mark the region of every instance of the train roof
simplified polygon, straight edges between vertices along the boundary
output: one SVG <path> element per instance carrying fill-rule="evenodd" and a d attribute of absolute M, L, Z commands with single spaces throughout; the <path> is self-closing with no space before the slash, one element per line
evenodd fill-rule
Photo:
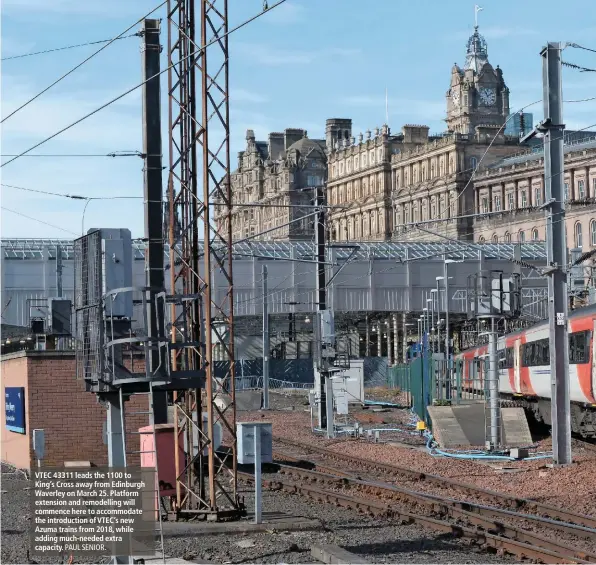
<path fill-rule="evenodd" d="M 568 320 L 576 319 L 587 315 L 596 314 L 596 304 L 590 304 L 592 305 L 585 306 L 572 311 L 568 316 Z M 513 337 L 529 331 L 533 331 L 541 329 L 548 325 L 548 319 L 544 319 L 529 327 L 498 337 L 501 338 L 505 337 L 508 338 Z M 469 351 L 483 347 L 487 347 L 487 344 L 481 345 L 469 348 L 463 351 Z"/>

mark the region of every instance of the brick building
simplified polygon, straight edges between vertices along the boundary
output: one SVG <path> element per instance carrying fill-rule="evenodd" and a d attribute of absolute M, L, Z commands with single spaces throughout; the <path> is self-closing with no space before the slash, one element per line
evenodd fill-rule
<path fill-rule="evenodd" d="M 45 430 L 45 455 L 42 466 L 61 466 L 67 461 L 89 461 L 95 465 L 107 465 L 107 446 L 104 439 L 104 427 L 106 420 L 106 410 L 98 401 L 95 394 L 86 392 L 84 382 L 76 378 L 74 351 L 20 351 L 3 355 L 1 359 L 2 383 L 1 387 L 3 399 L 6 387 L 23 387 L 25 391 L 25 435 L 6 429 L 5 402 L 0 403 L 0 417 L 2 422 L 1 445 L 1 460 L 22 469 L 30 469 L 37 465 L 32 443 L 32 429 L 41 429 Z M 147 415 L 132 415 L 127 418 L 126 427 L 129 432 L 149 424 Z M 127 402 L 126 412 L 147 410 L 147 395 L 140 395 Z M 139 465 L 138 456 L 128 456 L 128 465 Z M 138 441 L 138 436 L 128 435 L 126 441 Z M 140 449 L 136 446 L 126 448 L 131 451 Z"/>

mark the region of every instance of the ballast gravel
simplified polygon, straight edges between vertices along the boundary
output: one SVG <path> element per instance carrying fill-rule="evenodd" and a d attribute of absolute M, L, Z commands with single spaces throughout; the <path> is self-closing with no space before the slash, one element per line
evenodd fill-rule
<path fill-rule="evenodd" d="M 352 511 L 327 504 L 313 502 L 298 495 L 265 491 L 263 495 L 263 512 L 281 512 L 289 515 L 317 519 L 322 525 L 317 531 L 206 535 L 201 533 L 165 539 L 165 555 L 198 563 L 314 563 L 310 550 L 313 544 L 321 543 L 338 545 L 370 562 L 383 563 L 516 563 L 514 559 L 507 556 L 498 556 L 465 541 L 443 536 L 437 532 L 425 530 L 415 525 L 401 525 L 391 521 L 364 517 Z M 29 482 L 20 474 L 15 474 L 3 466 L 2 481 L 2 538 L 0 562 L 4 564 L 45 564 L 66 563 L 68 558 L 42 558 L 29 555 L 29 542 L 28 533 L 30 526 L 29 499 Z M 241 490 L 250 513 L 254 507 L 253 492 L 241 484 Z M 96 559 L 94 563 L 108 563 L 109 557 Z M 75 559 L 74 563 L 83 563 Z"/>
<path fill-rule="evenodd" d="M 202 560 L 217 563 L 301 564 L 315 562 L 309 551 L 314 544 L 335 544 L 371 563 L 517 563 L 511 556 L 498 556 L 472 544 L 412 525 L 402 525 L 386 519 L 375 519 L 362 516 L 350 510 L 323 503 L 312 502 L 299 495 L 265 491 L 263 495 L 263 512 L 280 512 L 295 516 L 317 519 L 323 524 L 317 531 L 301 531 L 208 535 L 200 534 L 185 539 L 165 540 L 166 554 L 198 562 Z M 255 506 L 251 491 L 243 491 L 249 511 Z"/>

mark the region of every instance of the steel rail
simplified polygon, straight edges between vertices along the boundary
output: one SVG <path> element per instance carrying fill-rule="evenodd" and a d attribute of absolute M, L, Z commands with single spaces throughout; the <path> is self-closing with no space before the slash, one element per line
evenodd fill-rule
<path fill-rule="evenodd" d="M 287 492 L 302 494 L 320 502 L 331 503 L 375 516 L 381 516 L 397 519 L 404 524 L 410 524 L 415 523 L 445 534 L 450 534 L 457 538 L 465 538 L 484 546 L 490 547 L 498 551 L 504 551 L 522 559 L 533 559 L 548 563 L 590 563 L 590 561 L 570 557 L 548 549 L 488 532 L 471 528 L 432 518 L 403 511 L 376 500 L 355 498 L 342 493 L 325 490 L 306 484 L 301 484 L 277 479 L 263 479 L 263 485 L 272 490 L 283 490 Z M 238 478 L 247 482 L 254 482 L 254 476 L 250 473 L 238 472 Z"/>
<path fill-rule="evenodd" d="M 377 469 L 392 475 L 399 474 L 406 475 L 415 480 L 425 481 L 443 488 L 457 488 L 478 496 L 487 498 L 516 510 L 522 510 L 530 514 L 542 515 L 571 524 L 578 524 L 590 528 L 596 528 L 596 517 L 578 513 L 535 501 L 483 488 L 445 477 L 435 475 L 396 465 L 379 462 L 364 458 L 339 453 L 330 449 L 312 445 L 302 442 L 274 436 L 276 442 L 303 449 L 345 462 L 355 463 L 370 468 Z"/>
<path fill-rule="evenodd" d="M 318 481 L 340 487 L 355 487 L 364 495 L 374 494 L 378 496 L 397 496 L 406 498 L 415 504 L 422 504 L 428 507 L 431 512 L 457 520 L 464 520 L 487 531 L 520 541 L 533 544 L 580 559 L 596 563 L 596 555 L 571 545 L 566 544 L 496 520 L 491 517 L 522 519 L 544 528 L 554 528 L 577 537 L 585 537 L 591 540 L 595 540 L 596 532 L 580 526 L 563 524 L 544 518 L 516 513 L 511 511 L 448 499 L 400 488 L 389 484 L 366 481 L 360 479 L 320 472 L 282 464 L 277 464 L 283 474 L 294 475 L 302 479 Z"/>

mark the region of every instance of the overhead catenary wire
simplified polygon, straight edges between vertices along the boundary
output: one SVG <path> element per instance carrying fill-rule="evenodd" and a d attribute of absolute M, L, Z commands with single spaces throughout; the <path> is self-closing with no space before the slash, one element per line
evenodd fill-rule
<path fill-rule="evenodd" d="M 23 187 L 4 183 L 0 183 L 0 186 L 28 192 L 30 192 L 76 200 L 106 200 L 129 199 L 143 199 L 143 196 L 87 196 L 79 195 L 75 194 L 61 193 Z"/>
<path fill-rule="evenodd" d="M 150 77 L 119 95 L 65 127 L 7 161 L 0 165 L 1 168 L 25 155 L 87 119 L 133 92 L 155 78 L 163 74 L 190 58 L 195 57 L 212 44 L 220 42 L 224 38 L 237 31 L 282 4 L 287 0 L 279 0 L 265 11 L 260 12 L 219 36 L 200 48 L 199 52 L 192 52 L 185 56 L 175 63 L 169 65 L 158 73 Z M 154 11 L 166 3 L 165 1 L 152 11 Z M 17 111 L 15 111 L 0 122 L 1 123 Z"/>
<path fill-rule="evenodd" d="M 34 217 L 29 216 L 20 212 L 13 210 L 4 206 L 1 206 L 1 209 L 14 214 L 37 222 L 59 230 L 73 235 L 78 236 L 78 234 L 66 229 L 44 221 Z"/>
<path fill-rule="evenodd" d="M 135 33 L 120 37 L 89 42 L 66 46 L 22 54 L 5 57 L 1 58 L 0 61 L 4 61 L 29 57 L 34 56 L 77 48 L 111 42 L 119 40 L 142 35 L 140 31 Z"/>
<path fill-rule="evenodd" d="M 135 26 L 140 23 L 154 12 L 164 6 L 168 2 L 165 0 L 164 1 L 147 13 L 141 18 L 136 21 L 126 29 L 88 57 L 61 76 L 48 86 L 28 100 L 5 117 L 0 120 L 0 124 L 4 123 L 5 121 L 30 104 L 45 93 L 96 56 L 114 42 L 118 40 Z"/>
<path fill-rule="evenodd" d="M 566 46 L 579 49 L 588 51 L 596 53 L 596 49 L 589 48 L 573 42 L 568 42 L 567 41 Z"/>
<path fill-rule="evenodd" d="M 112 158 L 121 157 L 137 157 L 144 158 L 147 156 L 138 151 L 116 151 L 111 153 L 89 154 L 31 154 L 23 155 L 23 157 L 40 157 L 63 158 L 67 158 L 74 157 L 78 158 L 97 157 L 108 157 Z M 19 154 L 1 154 L 0 157 L 15 157 Z"/>
<path fill-rule="evenodd" d="M 579 65 L 572 63 L 567 62 L 565 61 L 561 61 L 561 65 L 570 68 L 577 70 L 581 72 L 596 72 L 596 69 L 589 68 Z"/>

